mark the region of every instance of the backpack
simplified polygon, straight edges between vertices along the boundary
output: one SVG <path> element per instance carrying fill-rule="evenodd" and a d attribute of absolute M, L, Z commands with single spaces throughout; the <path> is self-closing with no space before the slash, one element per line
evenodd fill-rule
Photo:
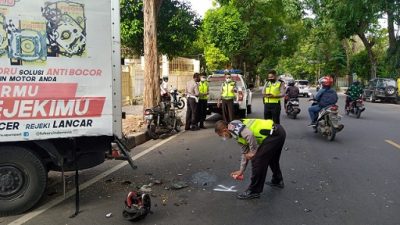
<path fill-rule="evenodd" d="M 336 92 L 332 89 L 328 89 L 323 93 L 320 99 L 319 104 L 322 107 L 327 107 L 327 106 L 336 104 L 337 100 L 338 102 L 338 97 Z"/>

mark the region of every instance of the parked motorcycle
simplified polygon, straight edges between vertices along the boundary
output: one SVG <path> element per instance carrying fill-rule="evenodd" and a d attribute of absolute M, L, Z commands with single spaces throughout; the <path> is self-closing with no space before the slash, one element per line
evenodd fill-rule
<path fill-rule="evenodd" d="M 181 118 L 178 116 L 175 108 L 171 108 L 170 102 L 161 102 L 160 105 L 156 106 L 151 109 L 146 109 L 144 112 L 144 118 L 147 125 L 147 132 L 150 138 L 154 139 L 158 139 L 160 135 L 173 132 L 180 132 L 183 125 Z"/>
<path fill-rule="evenodd" d="M 299 114 L 301 110 L 299 106 L 299 100 L 296 98 L 292 98 L 288 100 L 286 104 L 286 112 L 287 116 L 291 118 L 296 119 L 297 115 Z"/>
<path fill-rule="evenodd" d="M 185 107 L 185 103 L 182 96 L 180 94 L 177 90 L 176 88 L 175 88 L 170 91 L 170 95 L 172 96 L 171 102 L 172 100 L 172 104 L 175 108 L 182 109 Z"/>
<path fill-rule="evenodd" d="M 338 112 L 338 108 L 340 108 L 336 105 L 331 105 L 324 108 L 318 113 L 318 117 L 316 125 L 314 126 L 313 127 L 315 133 L 319 133 L 324 136 L 330 141 L 332 141 L 335 139 L 336 133 L 341 131 L 344 127 L 344 125 L 340 123 L 341 117 Z M 314 99 L 313 105 L 318 103 Z"/>
<path fill-rule="evenodd" d="M 356 115 L 357 120 L 359 118 L 360 118 L 362 112 L 365 111 L 365 107 L 362 99 L 360 98 L 358 98 L 358 99 L 349 103 L 349 107 L 348 107 L 345 109 L 346 115 L 352 114 Z"/>

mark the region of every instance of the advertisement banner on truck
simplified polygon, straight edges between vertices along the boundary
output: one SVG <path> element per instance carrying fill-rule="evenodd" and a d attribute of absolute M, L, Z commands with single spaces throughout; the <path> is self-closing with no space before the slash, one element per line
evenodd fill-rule
<path fill-rule="evenodd" d="M 84 136 L 112 135 L 113 118 L 112 111 L 112 42 L 111 5 L 110 0 L 77 0 L 73 1 L 61 0 L 16 0 L 14 1 L 0 1 L 0 142 Z"/>

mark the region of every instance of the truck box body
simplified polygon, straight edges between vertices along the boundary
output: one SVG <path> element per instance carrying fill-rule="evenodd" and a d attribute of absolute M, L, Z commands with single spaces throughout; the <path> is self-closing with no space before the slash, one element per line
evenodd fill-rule
<path fill-rule="evenodd" d="M 113 135 L 112 91 L 112 69 L 111 54 L 112 50 L 111 5 L 109 0 L 90 0 L 71 2 L 64 1 L 26 0 L 21 0 L 9 6 L 1 6 L 0 18 L 2 39 L 0 53 L 0 141 L 19 141 L 86 136 Z"/>
<path fill-rule="evenodd" d="M 47 170 L 65 171 L 89 168 L 104 162 L 106 153 L 110 153 L 111 143 L 115 137 L 121 137 L 121 105 L 119 0 L 76 0 L 72 1 L 62 0 L 10 0 L 0 2 L 0 181 L 0 216 L 24 212 L 34 206 L 40 199 L 44 192 L 47 181 Z"/>

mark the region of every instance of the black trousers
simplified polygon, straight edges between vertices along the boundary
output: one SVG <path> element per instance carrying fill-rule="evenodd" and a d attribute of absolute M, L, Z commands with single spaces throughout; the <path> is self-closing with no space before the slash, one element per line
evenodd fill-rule
<path fill-rule="evenodd" d="M 271 119 L 273 120 L 275 124 L 280 124 L 280 118 L 281 108 L 281 104 L 279 103 L 264 103 L 264 119 Z"/>
<path fill-rule="evenodd" d="M 197 126 L 197 109 L 198 104 L 194 98 L 189 97 L 188 99 L 187 97 L 187 106 L 186 117 L 186 121 L 185 128 L 186 130 L 191 128 L 191 126 Z"/>
<path fill-rule="evenodd" d="M 222 99 L 222 112 L 223 120 L 227 122 L 227 123 L 231 122 L 234 118 L 234 106 L 233 99 L 228 99 L 230 100 L 224 99 Z"/>
<path fill-rule="evenodd" d="M 198 121 L 200 124 L 200 126 L 203 126 L 204 124 L 205 118 L 206 120 L 207 108 L 207 104 L 208 100 L 204 99 L 199 99 L 198 106 Z"/>
<path fill-rule="evenodd" d="M 263 142 L 259 148 L 255 156 L 251 161 L 252 173 L 251 178 L 251 182 L 248 188 L 251 192 L 256 193 L 262 193 L 263 189 L 266 178 L 268 167 L 270 167 L 273 174 L 272 178 L 272 182 L 276 183 L 283 180 L 282 174 L 279 163 L 282 150 L 286 137 L 286 133 L 282 126 L 276 123 L 276 129 L 272 135 L 267 137 Z"/>

